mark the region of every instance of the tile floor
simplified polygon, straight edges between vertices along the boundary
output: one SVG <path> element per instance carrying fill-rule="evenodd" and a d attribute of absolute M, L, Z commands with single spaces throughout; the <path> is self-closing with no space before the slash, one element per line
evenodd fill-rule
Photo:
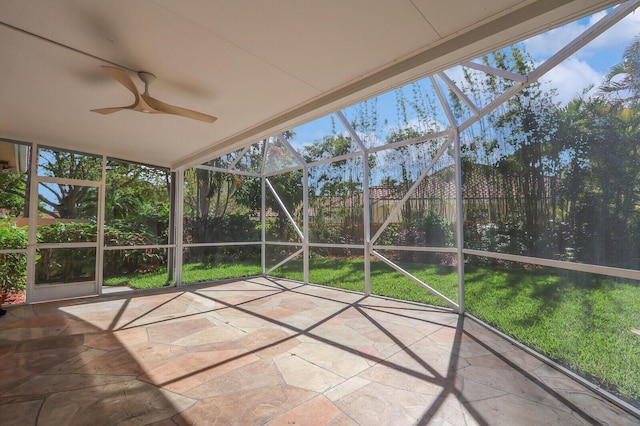
<path fill-rule="evenodd" d="M 285 281 L 261 278 L 214 285 L 59 302 L 9 308 L 8 314 L 0 319 L 0 425 L 85 425 L 89 424 L 218 425 L 409 425 L 416 424 L 485 425 L 537 425 L 636 424 L 640 421 L 476 323 L 440 309 Z"/>

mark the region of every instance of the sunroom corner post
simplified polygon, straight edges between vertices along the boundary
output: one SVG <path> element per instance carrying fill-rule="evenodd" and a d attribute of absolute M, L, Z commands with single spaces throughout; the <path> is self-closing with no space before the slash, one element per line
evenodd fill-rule
<path fill-rule="evenodd" d="M 38 190 L 37 173 L 38 145 L 34 143 L 31 147 L 30 170 L 29 206 L 28 231 L 27 258 L 27 271 L 26 294 L 26 303 L 32 303 L 33 291 L 35 289 L 36 261 L 37 224 L 38 212 Z"/>
<path fill-rule="evenodd" d="M 303 209 L 303 277 L 303 281 L 305 284 L 309 284 L 309 265 L 310 261 L 309 238 L 309 186 L 308 181 L 309 177 L 308 172 L 308 166 L 305 164 L 303 168 Z"/>
<path fill-rule="evenodd" d="M 185 181 L 184 176 L 185 172 L 182 167 L 175 172 L 175 205 L 176 205 L 174 218 L 175 224 L 175 276 L 176 286 L 182 286 L 183 259 L 184 229 L 184 191 Z"/>
<path fill-rule="evenodd" d="M 260 210 L 261 230 L 261 270 L 262 275 L 266 275 L 266 217 L 267 213 L 266 208 L 266 177 L 263 170 L 260 177 L 261 187 L 261 206 Z M 265 154 L 266 156 L 266 149 Z"/>
<path fill-rule="evenodd" d="M 431 76 L 430 80 L 436 92 L 437 96 L 444 111 L 450 126 L 450 131 L 449 138 L 454 140 L 452 144 L 454 151 L 456 202 L 456 211 L 457 215 L 456 222 L 456 245 L 458 284 L 458 304 L 454 307 L 454 311 L 461 315 L 463 314 L 465 309 L 464 290 L 464 265 L 463 242 L 463 220 L 462 197 L 462 174 L 461 157 L 460 140 L 459 136 L 460 132 L 460 127 L 447 99 L 442 92 L 433 76 Z M 445 77 L 444 81 L 450 89 L 454 91 L 455 84 Z"/>
<path fill-rule="evenodd" d="M 170 190 L 169 201 L 170 205 L 169 210 L 168 242 L 169 247 L 167 250 L 167 281 L 171 282 L 175 281 L 176 266 L 175 262 L 176 254 L 176 250 L 175 246 L 177 238 L 176 231 L 176 223 L 178 222 L 177 213 L 176 179 L 177 173 L 176 171 L 170 171 Z"/>
<path fill-rule="evenodd" d="M 464 264 L 464 215 L 462 177 L 462 161 L 459 131 L 456 128 L 453 133 L 455 154 L 455 175 L 456 197 L 456 213 L 457 217 L 456 224 L 456 237 L 458 284 L 458 313 L 462 315 L 465 311 L 465 287 Z"/>
<path fill-rule="evenodd" d="M 106 155 L 102 155 L 101 180 L 101 187 L 99 192 L 100 198 L 98 204 L 97 219 L 97 243 L 96 268 L 96 272 L 95 276 L 97 289 L 96 293 L 101 296 L 104 279 L 104 260 L 105 232 L 106 206 L 106 193 L 107 187 L 106 183 L 107 159 Z"/>
<path fill-rule="evenodd" d="M 364 251 L 365 295 L 369 296 L 371 293 L 371 252 L 372 248 L 371 239 L 371 225 L 370 221 L 371 217 L 370 202 L 370 197 L 369 186 L 370 188 L 369 175 L 370 171 L 369 166 L 369 156 L 368 151 L 366 148 L 363 153 L 363 215 Z"/>
<path fill-rule="evenodd" d="M 362 155 L 363 169 L 363 179 L 362 183 L 363 199 L 363 245 L 364 267 L 364 292 L 368 297 L 371 293 L 370 284 L 370 272 L 371 266 L 372 244 L 370 230 L 370 211 L 369 176 L 370 172 L 369 167 L 369 150 L 350 122 L 346 118 L 342 111 L 337 111 L 335 114 L 358 147 Z"/>

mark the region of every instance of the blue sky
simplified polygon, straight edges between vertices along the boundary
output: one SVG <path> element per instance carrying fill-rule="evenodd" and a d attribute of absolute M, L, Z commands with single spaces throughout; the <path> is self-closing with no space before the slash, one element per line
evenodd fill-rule
<path fill-rule="evenodd" d="M 558 91 L 558 100 L 565 103 L 591 84 L 598 86 L 611 66 L 621 61 L 622 53 L 632 39 L 640 33 L 640 10 L 636 10 L 590 43 L 571 57 L 560 64 L 543 77 L 543 81 L 549 81 Z M 566 25 L 532 38 L 523 43 L 528 51 L 537 62 L 542 62 L 605 15 L 608 12 L 599 12 L 590 17 Z"/>

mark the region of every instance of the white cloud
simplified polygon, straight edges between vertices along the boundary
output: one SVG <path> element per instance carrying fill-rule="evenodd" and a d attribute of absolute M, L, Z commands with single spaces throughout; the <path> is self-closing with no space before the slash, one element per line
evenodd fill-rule
<path fill-rule="evenodd" d="M 585 88 L 591 85 L 596 87 L 588 94 L 593 94 L 601 83 L 603 78 L 603 73 L 620 60 L 624 49 L 630 43 L 632 39 L 640 34 L 640 10 L 636 10 L 592 41 L 575 54 L 558 65 L 546 74 L 541 80 L 550 82 L 551 86 L 556 88 L 558 92 L 556 100 L 564 104 L 581 94 Z M 603 11 L 595 14 L 588 18 L 565 25 L 532 38 L 524 42 L 526 49 L 533 57 L 538 65 L 555 53 L 605 16 L 607 12 Z"/>
<path fill-rule="evenodd" d="M 557 96 L 553 99 L 560 102 L 564 105 L 577 96 L 582 94 L 583 90 L 591 85 L 595 86 L 596 90 L 602 81 L 603 76 L 592 68 L 587 62 L 571 57 L 554 68 L 543 77 L 542 81 L 549 82 L 549 84 L 557 90 Z"/>
<path fill-rule="evenodd" d="M 632 39 L 640 34 L 640 10 L 636 10 L 598 37 L 587 47 L 589 48 L 596 49 L 616 47 L 620 46 L 625 47 L 630 43 Z"/>
<path fill-rule="evenodd" d="M 552 30 L 551 30 L 529 39 L 523 42 L 527 51 L 535 58 L 545 59 L 557 52 L 572 40 L 582 33 L 588 26 L 574 22 Z"/>
<path fill-rule="evenodd" d="M 558 28 L 549 31 L 524 41 L 527 50 L 535 59 L 546 59 L 563 47 L 605 16 L 608 13 L 603 11 L 595 14 L 586 20 L 582 20 L 570 23 Z M 596 54 L 598 50 L 616 48 L 621 50 L 629 44 L 632 39 L 640 33 L 640 10 L 636 10 L 599 36 L 578 52 L 576 56 L 583 57 L 587 57 Z"/>

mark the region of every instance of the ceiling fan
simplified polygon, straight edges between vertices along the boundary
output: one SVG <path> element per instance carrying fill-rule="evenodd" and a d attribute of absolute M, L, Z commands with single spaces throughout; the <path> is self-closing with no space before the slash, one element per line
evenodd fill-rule
<path fill-rule="evenodd" d="M 90 111 L 102 114 L 109 114 L 123 110 L 132 110 L 145 113 L 162 114 L 171 114 L 210 123 L 216 121 L 217 117 L 168 104 L 151 97 L 148 90 L 149 86 L 157 77 L 149 72 L 138 72 L 139 78 L 144 82 L 145 86 L 144 93 L 139 94 L 136 86 L 127 73 L 122 69 L 109 66 L 102 66 L 103 70 L 134 94 L 135 98 L 134 103 L 128 106 L 96 109 Z"/>

